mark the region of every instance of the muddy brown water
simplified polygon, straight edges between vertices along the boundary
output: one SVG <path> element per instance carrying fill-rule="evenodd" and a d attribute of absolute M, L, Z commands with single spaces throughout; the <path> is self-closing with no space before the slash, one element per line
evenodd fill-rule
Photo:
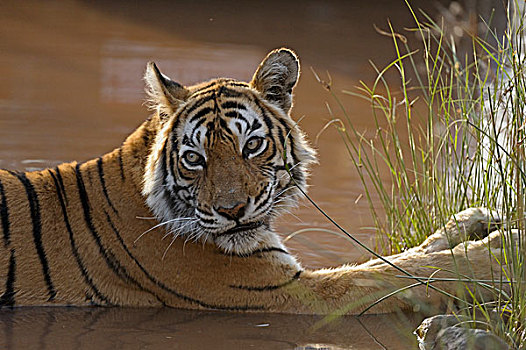
<path fill-rule="evenodd" d="M 301 58 L 303 74 L 296 92 L 294 115 L 313 142 L 329 118 L 325 103 L 331 99 L 315 80 L 310 67 L 322 73 L 330 70 L 335 90 L 352 89 L 361 79 L 369 83 L 375 76 L 368 59 L 383 67 L 393 56 L 391 40 L 375 33 L 373 23 L 385 28 L 387 17 L 397 29 L 412 25 L 410 14 L 402 1 L 375 0 L 369 1 L 223 2 L 165 2 L 146 3 L 122 1 L 105 2 L 99 1 L 2 1 L 0 5 L 0 168 L 35 170 L 72 160 L 83 161 L 113 149 L 149 114 L 141 104 L 144 98 L 142 76 L 146 61 L 154 59 L 167 75 L 185 85 L 220 76 L 249 80 L 257 65 L 269 50 L 284 45 L 295 49 Z M 0 311 L 0 348 L 103 348 L 246 349 L 406 349 L 416 347 L 410 331 L 419 320 L 417 316 L 370 316 L 358 319 L 347 317 L 325 325 L 321 317 L 136 309 L 33 308 Z M 367 202 L 360 198 L 363 193 L 360 181 L 335 130 L 329 129 L 316 140 L 321 163 L 312 170 L 310 194 L 315 201 L 346 229 L 371 246 L 374 233 Z M 332 266 L 367 259 L 367 255 L 343 238 L 317 230 L 295 236 L 286 243 L 307 267 Z M 311 206 L 305 203 L 278 221 L 278 230 L 284 236 L 303 228 L 335 229 Z M 374 131 L 369 104 L 355 98 L 343 97 L 343 101 L 356 126 L 365 132 Z M 423 1 L 412 2 L 415 6 L 430 5 Z"/>

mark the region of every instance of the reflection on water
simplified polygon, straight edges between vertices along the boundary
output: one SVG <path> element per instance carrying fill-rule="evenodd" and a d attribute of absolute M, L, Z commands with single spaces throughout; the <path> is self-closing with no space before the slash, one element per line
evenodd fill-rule
<path fill-rule="evenodd" d="M 390 39 L 374 33 L 373 22 L 384 28 L 388 15 L 396 28 L 411 27 L 411 17 L 402 1 L 380 0 L 331 1 L 199 2 L 183 1 L 179 2 L 73 1 L 1 1 L 0 7 L 0 167 L 22 170 L 35 170 L 73 160 L 84 161 L 111 150 L 149 114 L 141 104 L 144 98 L 142 76 L 147 61 L 155 60 L 164 72 L 184 85 L 225 75 L 248 81 L 265 54 L 273 48 L 285 45 L 297 50 L 302 61 L 303 74 L 296 92 L 294 115 L 313 140 L 329 119 L 325 103 L 329 98 L 313 77 L 310 66 L 321 72 L 329 70 L 333 79 L 335 91 L 355 86 L 360 78 L 369 81 L 375 76 L 367 60 L 372 59 L 381 67 L 393 58 Z M 226 344 L 224 348 L 324 348 L 304 344 L 338 344 L 345 348 L 383 348 L 353 319 L 344 320 L 331 330 L 308 331 L 316 321 L 310 318 L 185 312 L 169 310 L 55 309 L 27 309 L 0 311 L 0 347 L 10 345 L 52 348 L 62 336 L 64 347 L 143 347 L 206 348 Z M 359 180 L 334 130 L 329 129 L 320 136 L 317 145 L 321 164 L 313 169 L 310 192 L 314 200 L 347 229 L 364 242 L 371 242 L 373 225 Z M 334 265 L 368 258 L 345 239 L 322 231 L 309 231 L 294 236 L 287 243 L 306 266 L 315 267 Z M 278 228 L 285 236 L 300 229 L 317 227 L 330 230 L 334 228 L 310 206 L 303 205 L 279 221 Z M 375 135 L 369 105 L 361 100 L 342 97 L 350 116 L 366 135 Z M 386 344 L 405 342 L 410 326 L 399 336 L 393 331 L 393 323 L 378 318 L 368 318 L 369 327 L 378 322 L 376 335 Z M 425 0 L 413 1 L 414 6 L 429 4 Z"/>
<path fill-rule="evenodd" d="M 154 59 L 157 65 L 161 67 L 163 72 L 167 72 L 179 81 L 191 84 L 202 82 L 218 76 L 218 74 L 242 80 L 250 79 L 254 69 L 262 58 L 261 51 L 255 47 L 224 44 L 223 45 L 203 44 L 190 47 L 173 47 L 155 46 L 155 43 L 135 42 L 111 39 L 104 43 L 102 48 L 101 77 L 102 81 L 100 91 L 104 102 L 112 102 L 140 104 L 144 97 L 143 93 L 144 83 L 134 75 L 130 75 L 130 72 L 141 72 L 145 66 L 145 62 Z"/>
<path fill-rule="evenodd" d="M 0 311 L 0 348 L 79 349 L 235 349 L 323 349 L 327 350 L 348 349 L 408 349 L 416 347 L 416 342 L 405 330 L 420 320 L 393 316 L 367 316 L 359 319 L 348 317 L 331 322 L 325 326 L 322 317 L 289 315 L 247 314 L 220 312 L 206 312 L 165 309 L 80 308 L 21 308 Z"/>

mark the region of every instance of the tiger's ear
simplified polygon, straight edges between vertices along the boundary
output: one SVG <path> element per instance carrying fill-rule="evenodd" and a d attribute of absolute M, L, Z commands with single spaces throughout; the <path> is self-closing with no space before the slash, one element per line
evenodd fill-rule
<path fill-rule="evenodd" d="M 285 48 L 281 48 L 272 51 L 267 56 L 260 64 L 251 82 L 251 86 L 263 94 L 264 98 L 280 107 L 285 113 L 289 112 L 292 105 L 292 91 L 298 80 L 300 72 L 300 68 L 299 61 L 296 55 L 292 50 Z"/>
<path fill-rule="evenodd" d="M 148 95 L 148 99 L 147 103 L 150 108 L 157 110 L 161 119 L 166 118 L 174 113 L 178 107 L 188 96 L 188 90 L 181 85 L 162 74 L 154 62 L 149 62 L 147 65 L 146 72 L 144 78 L 146 85 L 146 91 Z"/>

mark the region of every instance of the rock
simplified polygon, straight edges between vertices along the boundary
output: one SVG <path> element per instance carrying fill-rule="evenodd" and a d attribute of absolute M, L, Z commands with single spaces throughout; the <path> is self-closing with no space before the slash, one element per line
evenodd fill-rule
<path fill-rule="evenodd" d="M 414 332 L 417 337 L 418 343 L 421 350 L 433 349 L 438 334 L 441 330 L 458 324 L 466 319 L 462 316 L 448 315 L 437 315 L 432 317 L 426 318 Z"/>
<path fill-rule="evenodd" d="M 422 323 L 415 331 L 419 344 L 420 350 L 506 350 L 510 349 L 506 343 L 494 334 L 481 329 L 471 329 L 458 326 L 460 322 L 470 320 L 464 317 L 452 315 L 439 315 L 425 319 Z"/>
<path fill-rule="evenodd" d="M 446 350 L 510 350 L 509 346 L 501 339 L 495 335 L 487 331 L 479 329 L 471 329 L 452 326 L 444 329 L 439 332 L 435 341 L 435 349 Z"/>

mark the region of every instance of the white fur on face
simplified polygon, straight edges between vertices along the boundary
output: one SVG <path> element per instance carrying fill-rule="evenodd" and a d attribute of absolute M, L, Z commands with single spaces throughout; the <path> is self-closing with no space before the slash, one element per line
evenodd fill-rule
<path fill-rule="evenodd" d="M 177 171 L 169 171 L 163 168 L 169 155 L 162 154 L 167 142 L 173 140 L 173 133 L 177 133 L 179 141 L 177 150 L 172 150 L 180 160 L 186 151 L 196 152 L 208 161 L 207 147 L 211 147 L 207 128 L 217 115 L 206 114 L 201 118 L 191 118 L 205 108 L 212 109 L 211 105 L 203 104 L 190 114 L 185 116 L 186 120 L 181 122 L 175 131 L 173 128 L 175 116 L 166 122 L 155 138 L 145 169 L 143 194 L 148 205 L 161 223 L 166 223 L 166 227 L 174 234 L 186 237 L 185 239 L 212 241 L 226 253 L 247 254 L 279 239 L 268 226 L 269 221 L 286 207 L 294 206 L 300 193 L 295 187 L 296 183 L 292 182 L 288 170 L 278 169 L 285 166 L 304 175 L 299 185 L 304 187 L 306 166 L 314 161 L 314 153 L 305 141 L 303 135 L 289 117 L 274 105 L 267 105 L 267 115 L 278 114 L 281 119 L 272 130 L 268 130 L 267 123 L 248 99 L 235 101 L 235 103 L 243 104 L 243 108 L 230 107 L 220 112 L 227 123 L 223 125 L 238 143 L 235 147 L 240 156 L 246 144 L 252 137 L 261 137 L 262 143 L 258 151 L 248 154 L 249 159 L 268 149 L 269 136 L 278 147 L 273 159 L 267 163 L 272 167 L 279 166 L 271 175 L 267 169 L 269 179 L 262 196 L 257 199 L 249 198 L 243 216 L 234 221 L 218 214 L 211 205 L 200 210 L 196 200 L 198 187 L 192 180 L 173 178 Z M 227 232 L 239 224 L 243 225 L 262 222 L 259 227 L 231 233 Z M 202 171 L 206 175 L 206 167 L 196 166 L 196 171 Z M 289 131 L 284 130 L 278 123 L 286 123 Z M 279 128 L 282 134 L 279 138 L 276 133 Z M 185 164 L 189 172 L 195 169 Z M 182 144 L 183 134 L 185 139 L 190 141 Z M 195 198 L 190 206 L 188 198 Z M 286 145 L 280 145 L 280 140 L 285 140 Z M 274 207 L 275 200 L 279 200 L 279 205 Z M 169 192 L 173 188 L 180 189 Z M 179 166 L 178 161 L 174 166 Z"/>

